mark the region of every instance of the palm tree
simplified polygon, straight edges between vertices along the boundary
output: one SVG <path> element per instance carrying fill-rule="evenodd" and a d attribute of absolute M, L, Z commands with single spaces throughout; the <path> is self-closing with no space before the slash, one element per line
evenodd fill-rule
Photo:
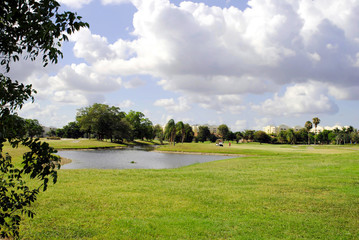
<path fill-rule="evenodd" d="M 167 139 L 168 139 L 171 145 L 172 142 L 175 146 L 175 142 L 174 139 L 175 141 L 176 131 L 176 125 L 174 120 L 172 119 L 170 119 L 167 124 L 165 130 L 165 134 Z"/>
<path fill-rule="evenodd" d="M 317 127 L 320 122 L 320 119 L 317 117 L 315 117 L 311 120 L 313 120 L 313 123 L 315 127 L 315 136 L 317 133 Z M 314 139 L 314 144 L 316 144 L 316 136 Z"/>
<path fill-rule="evenodd" d="M 307 131 L 308 135 L 308 146 L 310 143 L 310 136 L 309 132 L 312 128 L 313 127 L 312 122 L 308 121 L 305 123 L 305 127 Z"/>
<path fill-rule="evenodd" d="M 181 143 L 183 144 L 185 136 L 185 132 L 186 134 L 185 129 L 186 131 L 184 123 L 182 121 L 178 121 L 180 122 L 177 122 L 176 127 L 176 129 L 181 136 Z"/>

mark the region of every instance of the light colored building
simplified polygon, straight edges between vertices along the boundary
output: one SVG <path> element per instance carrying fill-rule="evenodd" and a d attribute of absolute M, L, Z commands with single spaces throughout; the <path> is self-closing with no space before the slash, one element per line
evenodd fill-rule
<path fill-rule="evenodd" d="M 288 126 L 283 124 L 278 126 L 270 125 L 264 127 L 264 131 L 268 134 L 277 134 L 281 131 L 285 131 L 291 128 L 291 127 Z M 342 126 L 336 125 L 332 127 L 328 126 L 324 127 L 318 125 L 316 129 L 313 125 L 313 127 L 310 131 L 310 132 L 317 134 L 323 131 L 324 130 L 329 130 L 334 131 L 332 130 L 337 129 L 341 130 L 344 128 L 348 128 L 348 126 Z M 303 128 L 304 128 L 304 126 L 300 126 L 298 125 L 292 128 L 294 131 L 298 131 Z"/>
<path fill-rule="evenodd" d="M 286 131 L 286 130 L 290 129 L 290 127 L 286 125 L 283 124 L 278 126 L 271 125 L 267 126 L 264 128 L 264 132 L 266 132 L 268 134 L 277 134 L 282 131 Z"/>
<path fill-rule="evenodd" d="M 197 125 L 193 125 L 191 126 L 194 133 L 194 136 L 198 136 L 199 128 L 200 126 L 204 126 L 208 127 L 211 134 L 218 135 L 218 127 L 220 126 L 214 125 L 209 125 L 207 124 L 201 125 L 195 124 Z"/>
<path fill-rule="evenodd" d="M 269 125 L 264 128 L 264 132 L 266 132 L 268 134 L 276 134 L 276 127 L 273 125 Z"/>

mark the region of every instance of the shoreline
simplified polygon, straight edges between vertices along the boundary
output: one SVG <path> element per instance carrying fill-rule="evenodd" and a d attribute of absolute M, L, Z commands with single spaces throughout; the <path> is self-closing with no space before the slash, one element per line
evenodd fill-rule
<path fill-rule="evenodd" d="M 196 155 L 203 155 L 226 156 L 242 157 L 246 157 L 246 155 L 240 154 L 221 153 L 213 153 L 197 152 L 191 152 L 175 151 L 166 151 L 158 150 L 154 150 L 152 151 L 162 153 L 179 154 Z"/>

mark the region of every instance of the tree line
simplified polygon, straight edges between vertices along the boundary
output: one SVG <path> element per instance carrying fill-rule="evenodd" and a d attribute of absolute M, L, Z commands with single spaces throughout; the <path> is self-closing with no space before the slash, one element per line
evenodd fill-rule
<path fill-rule="evenodd" d="M 351 126 L 347 128 L 328 130 L 324 130 L 317 133 L 317 127 L 321 120 L 317 117 L 313 118 L 313 122 L 307 121 L 304 127 L 298 131 L 290 129 L 274 134 L 268 134 L 264 131 L 248 130 L 232 132 L 226 124 L 221 124 L 218 128 L 216 133 L 211 132 L 208 126 L 204 125 L 198 127 L 198 131 L 196 135 L 190 125 L 181 121 L 176 122 L 171 118 L 163 128 L 160 124 L 154 125 L 143 113 L 136 111 L 122 112 L 118 107 L 110 106 L 103 104 L 96 103 L 91 106 L 85 107 L 78 110 L 76 118 L 76 121 L 69 123 L 62 128 L 51 130 L 50 135 L 67 138 L 80 138 L 84 137 L 91 138 L 95 138 L 99 140 L 108 139 L 114 142 L 132 141 L 138 139 L 151 141 L 155 139 L 159 140 L 162 145 L 164 140 L 172 144 L 187 142 L 204 142 L 206 141 L 215 142 L 219 139 L 222 141 L 253 142 L 277 144 L 309 144 L 313 143 L 328 144 L 335 144 L 358 143 L 359 139 L 358 131 Z M 314 124 L 315 131 L 311 132 Z"/>

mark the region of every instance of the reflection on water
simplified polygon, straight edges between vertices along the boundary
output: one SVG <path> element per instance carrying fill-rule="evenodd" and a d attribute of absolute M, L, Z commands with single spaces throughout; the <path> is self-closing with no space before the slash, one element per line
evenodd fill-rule
<path fill-rule="evenodd" d="M 72 163 L 62 166 L 61 169 L 153 169 L 176 168 L 183 166 L 199 163 L 232 158 L 234 157 L 229 156 L 207 155 L 196 155 L 180 154 L 162 153 L 150 151 L 150 149 L 135 148 L 129 149 L 106 149 L 100 150 L 62 151 L 58 151 L 58 155 L 62 157 L 72 159 Z"/>

